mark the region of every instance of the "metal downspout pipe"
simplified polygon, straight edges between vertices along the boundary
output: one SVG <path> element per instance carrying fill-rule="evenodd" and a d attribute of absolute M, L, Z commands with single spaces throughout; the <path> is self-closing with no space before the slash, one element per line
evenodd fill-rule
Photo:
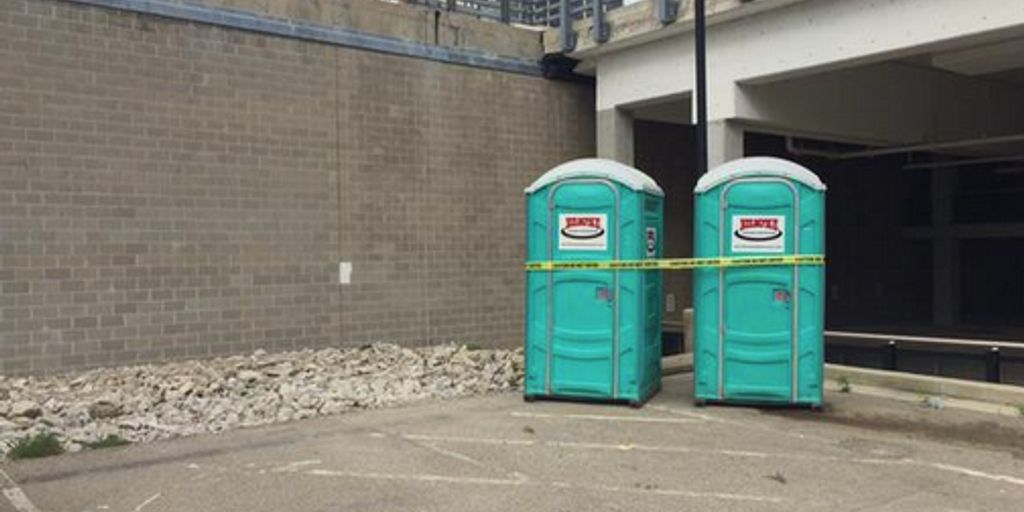
<path fill-rule="evenodd" d="M 608 40 L 610 33 L 608 25 L 605 21 L 604 18 L 603 0 L 593 0 L 592 22 L 592 37 L 594 42 L 598 44 L 604 43 Z"/>
<path fill-rule="evenodd" d="M 570 52 L 575 48 L 576 42 L 575 34 L 572 29 L 572 22 L 570 0 L 560 0 L 559 23 L 559 28 L 561 48 L 564 53 Z"/>
<path fill-rule="evenodd" d="M 500 12 L 500 18 L 501 22 L 507 24 L 511 22 L 511 0 L 500 0 L 499 6 Z"/>

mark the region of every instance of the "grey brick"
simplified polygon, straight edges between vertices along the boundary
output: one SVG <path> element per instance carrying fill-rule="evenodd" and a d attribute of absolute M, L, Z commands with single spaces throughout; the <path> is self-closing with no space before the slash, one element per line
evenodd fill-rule
<path fill-rule="evenodd" d="M 137 14 L 48 0 L 0 1 L 0 29 L 13 65 L 0 67 L 0 155 L 0 222 L 5 230 L 0 248 L 0 354 L 19 342 L 17 355 L 0 358 L 0 374 L 47 373 L 109 364 L 246 352 L 259 347 L 276 350 L 357 344 L 378 340 L 417 344 L 456 340 L 486 346 L 522 343 L 523 187 L 546 169 L 565 160 L 593 154 L 593 87 L 149 18 L 143 31 Z M 354 262 L 353 285 L 338 286 L 337 262 Z M 47 318 L 24 318 L 25 310 L 42 306 Z M 49 356 L 34 344 L 45 338 Z M 46 16 L 24 16 L 28 6 Z"/>

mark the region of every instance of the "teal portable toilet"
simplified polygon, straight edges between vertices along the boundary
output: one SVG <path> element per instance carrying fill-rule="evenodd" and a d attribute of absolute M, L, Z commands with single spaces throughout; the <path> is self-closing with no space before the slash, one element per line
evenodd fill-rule
<path fill-rule="evenodd" d="M 660 389 L 661 367 L 661 305 L 662 283 L 660 270 L 548 270 L 527 272 L 525 335 L 526 375 L 524 397 L 528 400 L 541 397 L 619 401 L 639 406 Z M 527 205 L 527 258 L 528 262 L 637 260 L 661 257 L 663 192 L 653 179 L 634 168 L 606 159 L 581 159 L 562 164 L 544 174 L 525 190 Z"/>
<path fill-rule="evenodd" d="M 700 268 L 694 273 L 694 346 L 695 396 L 697 403 L 714 402 L 761 404 L 797 404 L 821 407 L 823 400 L 824 265 L 779 265 L 773 266 Z M 815 174 L 800 165 L 776 158 L 756 157 L 736 160 L 719 166 L 701 177 L 695 188 L 695 257 L 746 257 L 824 254 L 825 186 Z"/>

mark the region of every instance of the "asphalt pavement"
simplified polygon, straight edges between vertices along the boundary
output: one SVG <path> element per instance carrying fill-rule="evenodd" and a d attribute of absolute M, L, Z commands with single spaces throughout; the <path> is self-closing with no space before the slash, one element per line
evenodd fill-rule
<path fill-rule="evenodd" d="M 542 401 L 527 403 L 514 393 L 364 412 L 267 427 L 26 461 L 10 462 L 0 466 L 1 511 L 227 511 L 469 511 L 692 510 L 696 511 L 895 510 L 901 511 L 1020 510 L 1024 501 L 1024 419 L 923 405 L 918 402 L 832 392 L 825 412 L 721 406 L 695 407 L 690 402 L 691 375 L 667 377 L 663 391 L 644 408 Z"/>

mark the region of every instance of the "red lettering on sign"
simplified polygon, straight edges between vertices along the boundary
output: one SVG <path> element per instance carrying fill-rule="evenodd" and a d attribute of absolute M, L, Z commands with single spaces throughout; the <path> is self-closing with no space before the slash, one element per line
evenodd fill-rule
<path fill-rule="evenodd" d="M 765 228 L 773 230 L 779 230 L 778 219 L 770 218 L 740 218 L 740 229 L 744 230 L 752 228 Z"/>
<path fill-rule="evenodd" d="M 601 219 L 598 217 L 566 217 L 566 227 L 569 228 L 581 226 L 596 228 L 601 229 Z"/>

